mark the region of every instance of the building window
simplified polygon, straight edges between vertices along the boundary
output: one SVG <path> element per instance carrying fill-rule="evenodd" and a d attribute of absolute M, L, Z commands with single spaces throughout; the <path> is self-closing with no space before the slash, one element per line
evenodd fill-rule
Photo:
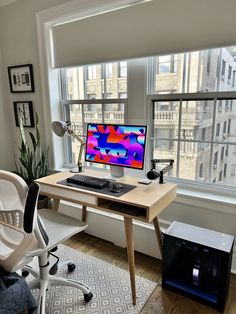
<path fill-rule="evenodd" d="M 226 67 L 226 61 L 224 60 L 222 60 L 221 74 L 221 76 L 224 76 L 225 75 Z"/>
<path fill-rule="evenodd" d="M 213 167 L 215 170 L 217 168 L 218 154 L 218 152 L 215 152 L 214 156 Z"/>
<path fill-rule="evenodd" d="M 235 177 L 236 175 L 236 165 L 234 164 L 232 164 L 231 167 L 231 176 Z"/>
<path fill-rule="evenodd" d="M 223 134 L 226 135 L 227 125 L 227 121 L 224 121 L 223 128 Z"/>
<path fill-rule="evenodd" d="M 208 102 L 206 101 L 204 101 L 203 106 L 203 113 L 207 113 L 208 111 Z"/>
<path fill-rule="evenodd" d="M 93 66 L 88 66 L 87 68 L 88 74 L 87 78 L 88 76 L 88 80 L 95 80 L 96 78 L 96 69 L 97 71 L 96 65 L 91 65 Z"/>
<path fill-rule="evenodd" d="M 173 73 L 177 72 L 177 55 L 170 55 L 166 56 L 161 56 L 157 58 L 157 74 L 169 73 Z"/>
<path fill-rule="evenodd" d="M 223 147 L 222 146 L 221 153 L 221 161 L 225 160 L 224 159 L 224 152 L 225 148 Z"/>
<path fill-rule="evenodd" d="M 226 100 L 225 107 L 225 112 L 228 112 L 229 110 L 229 101 L 231 100 Z"/>
<path fill-rule="evenodd" d="M 211 57 L 212 51 L 210 48 L 207 53 L 207 59 L 206 72 L 208 76 L 210 73 L 211 61 Z"/>
<path fill-rule="evenodd" d="M 218 123 L 217 122 L 216 129 L 216 137 L 219 138 L 220 136 L 220 125 L 222 124 Z"/>
<path fill-rule="evenodd" d="M 235 87 L 235 80 L 236 70 L 233 71 L 232 83 L 232 87 Z"/>
<path fill-rule="evenodd" d="M 109 64 L 105 64 L 106 74 L 106 78 L 112 78 L 113 72 L 112 65 L 114 64 L 110 63 L 107 63 Z"/>
<path fill-rule="evenodd" d="M 222 100 L 219 100 L 218 103 L 218 113 L 221 113 L 223 110 Z"/>
<path fill-rule="evenodd" d="M 201 163 L 199 169 L 199 177 L 202 178 L 203 178 L 203 163 Z"/>
<path fill-rule="evenodd" d="M 222 183 L 222 171 L 220 171 L 219 176 L 219 183 Z"/>
<path fill-rule="evenodd" d="M 127 77 L 127 63 L 126 61 L 123 61 L 119 62 L 119 77 Z"/>
<path fill-rule="evenodd" d="M 231 126 L 231 119 L 228 120 L 228 125 L 227 134 L 229 135 L 231 131 L 230 132 Z"/>
<path fill-rule="evenodd" d="M 204 141 L 206 138 L 206 128 L 202 128 L 202 140 Z"/>
<path fill-rule="evenodd" d="M 227 164 L 224 164 L 224 178 L 228 177 L 227 176 Z"/>
<path fill-rule="evenodd" d="M 232 83 L 231 82 L 232 71 L 232 67 L 233 66 L 229 65 L 228 72 L 228 84 Z"/>

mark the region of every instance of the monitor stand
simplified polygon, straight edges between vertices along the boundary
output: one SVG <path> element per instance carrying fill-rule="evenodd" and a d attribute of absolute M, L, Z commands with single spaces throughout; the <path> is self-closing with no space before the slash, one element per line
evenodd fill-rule
<path fill-rule="evenodd" d="M 110 175 L 106 175 L 104 178 L 115 181 L 120 178 L 124 176 L 124 171 L 123 167 L 111 166 L 110 164 L 110 170 L 111 174 Z"/>

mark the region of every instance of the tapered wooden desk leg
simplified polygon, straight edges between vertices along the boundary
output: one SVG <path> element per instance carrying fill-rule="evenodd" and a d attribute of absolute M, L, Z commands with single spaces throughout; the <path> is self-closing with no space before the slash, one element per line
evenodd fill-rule
<path fill-rule="evenodd" d="M 57 210 L 59 209 L 60 201 L 60 199 L 54 198 L 53 197 L 52 205 L 52 209 Z"/>
<path fill-rule="evenodd" d="M 162 241 L 160 228 L 158 219 L 156 216 L 153 220 L 153 222 L 156 234 L 159 247 L 161 256 L 163 259 L 163 245 Z"/>
<path fill-rule="evenodd" d="M 134 250 L 134 245 L 133 232 L 133 228 L 132 219 L 130 218 L 124 217 L 125 228 L 127 245 L 127 250 L 129 269 L 130 275 L 131 287 L 132 295 L 133 305 L 136 305 L 136 294 L 135 275 L 135 269 Z"/>
<path fill-rule="evenodd" d="M 82 221 L 85 222 L 86 222 L 87 216 L 87 207 L 88 206 L 82 205 Z"/>

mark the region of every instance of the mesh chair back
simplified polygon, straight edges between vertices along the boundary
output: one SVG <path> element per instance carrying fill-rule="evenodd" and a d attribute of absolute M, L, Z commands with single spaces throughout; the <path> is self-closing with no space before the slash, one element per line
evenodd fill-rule
<path fill-rule="evenodd" d="M 9 271 L 14 271 L 26 262 L 24 261 L 26 253 L 36 246 L 45 247 L 45 242 L 40 233 L 37 222 L 37 212 L 36 208 L 39 191 L 38 185 L 34 182 L 29 188 L 23 179 L 17 175 L 13 173 L 1 170 L 0 171 L 0 266 Z"/>

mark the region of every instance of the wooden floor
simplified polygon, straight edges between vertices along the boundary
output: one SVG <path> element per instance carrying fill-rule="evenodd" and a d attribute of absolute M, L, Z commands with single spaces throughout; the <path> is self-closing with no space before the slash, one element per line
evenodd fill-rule
<path fill-rule="evenodd" d="M 175 313 L 176 314 L 211 314 L 218 313 L 217 311 L 211 308 L 172 292 L 161 288 L 161 262 L 156 259 L 140 253 L 135 252 L 136 274 L 146 278 L 157 282 L 157 287 L 141 312 L 143 314 Z M 128 270 L 126 251 L 126 249 L 120 248 L 109 242 L 83 233 L 80 234 L 73 237 L 64 243 L 64 244 L 87 254 L 95 257 L 119 267 Z M 224 313 L 231 314 L 236 314 L 236 275 L 231 275 L 230 287 Z"/>

